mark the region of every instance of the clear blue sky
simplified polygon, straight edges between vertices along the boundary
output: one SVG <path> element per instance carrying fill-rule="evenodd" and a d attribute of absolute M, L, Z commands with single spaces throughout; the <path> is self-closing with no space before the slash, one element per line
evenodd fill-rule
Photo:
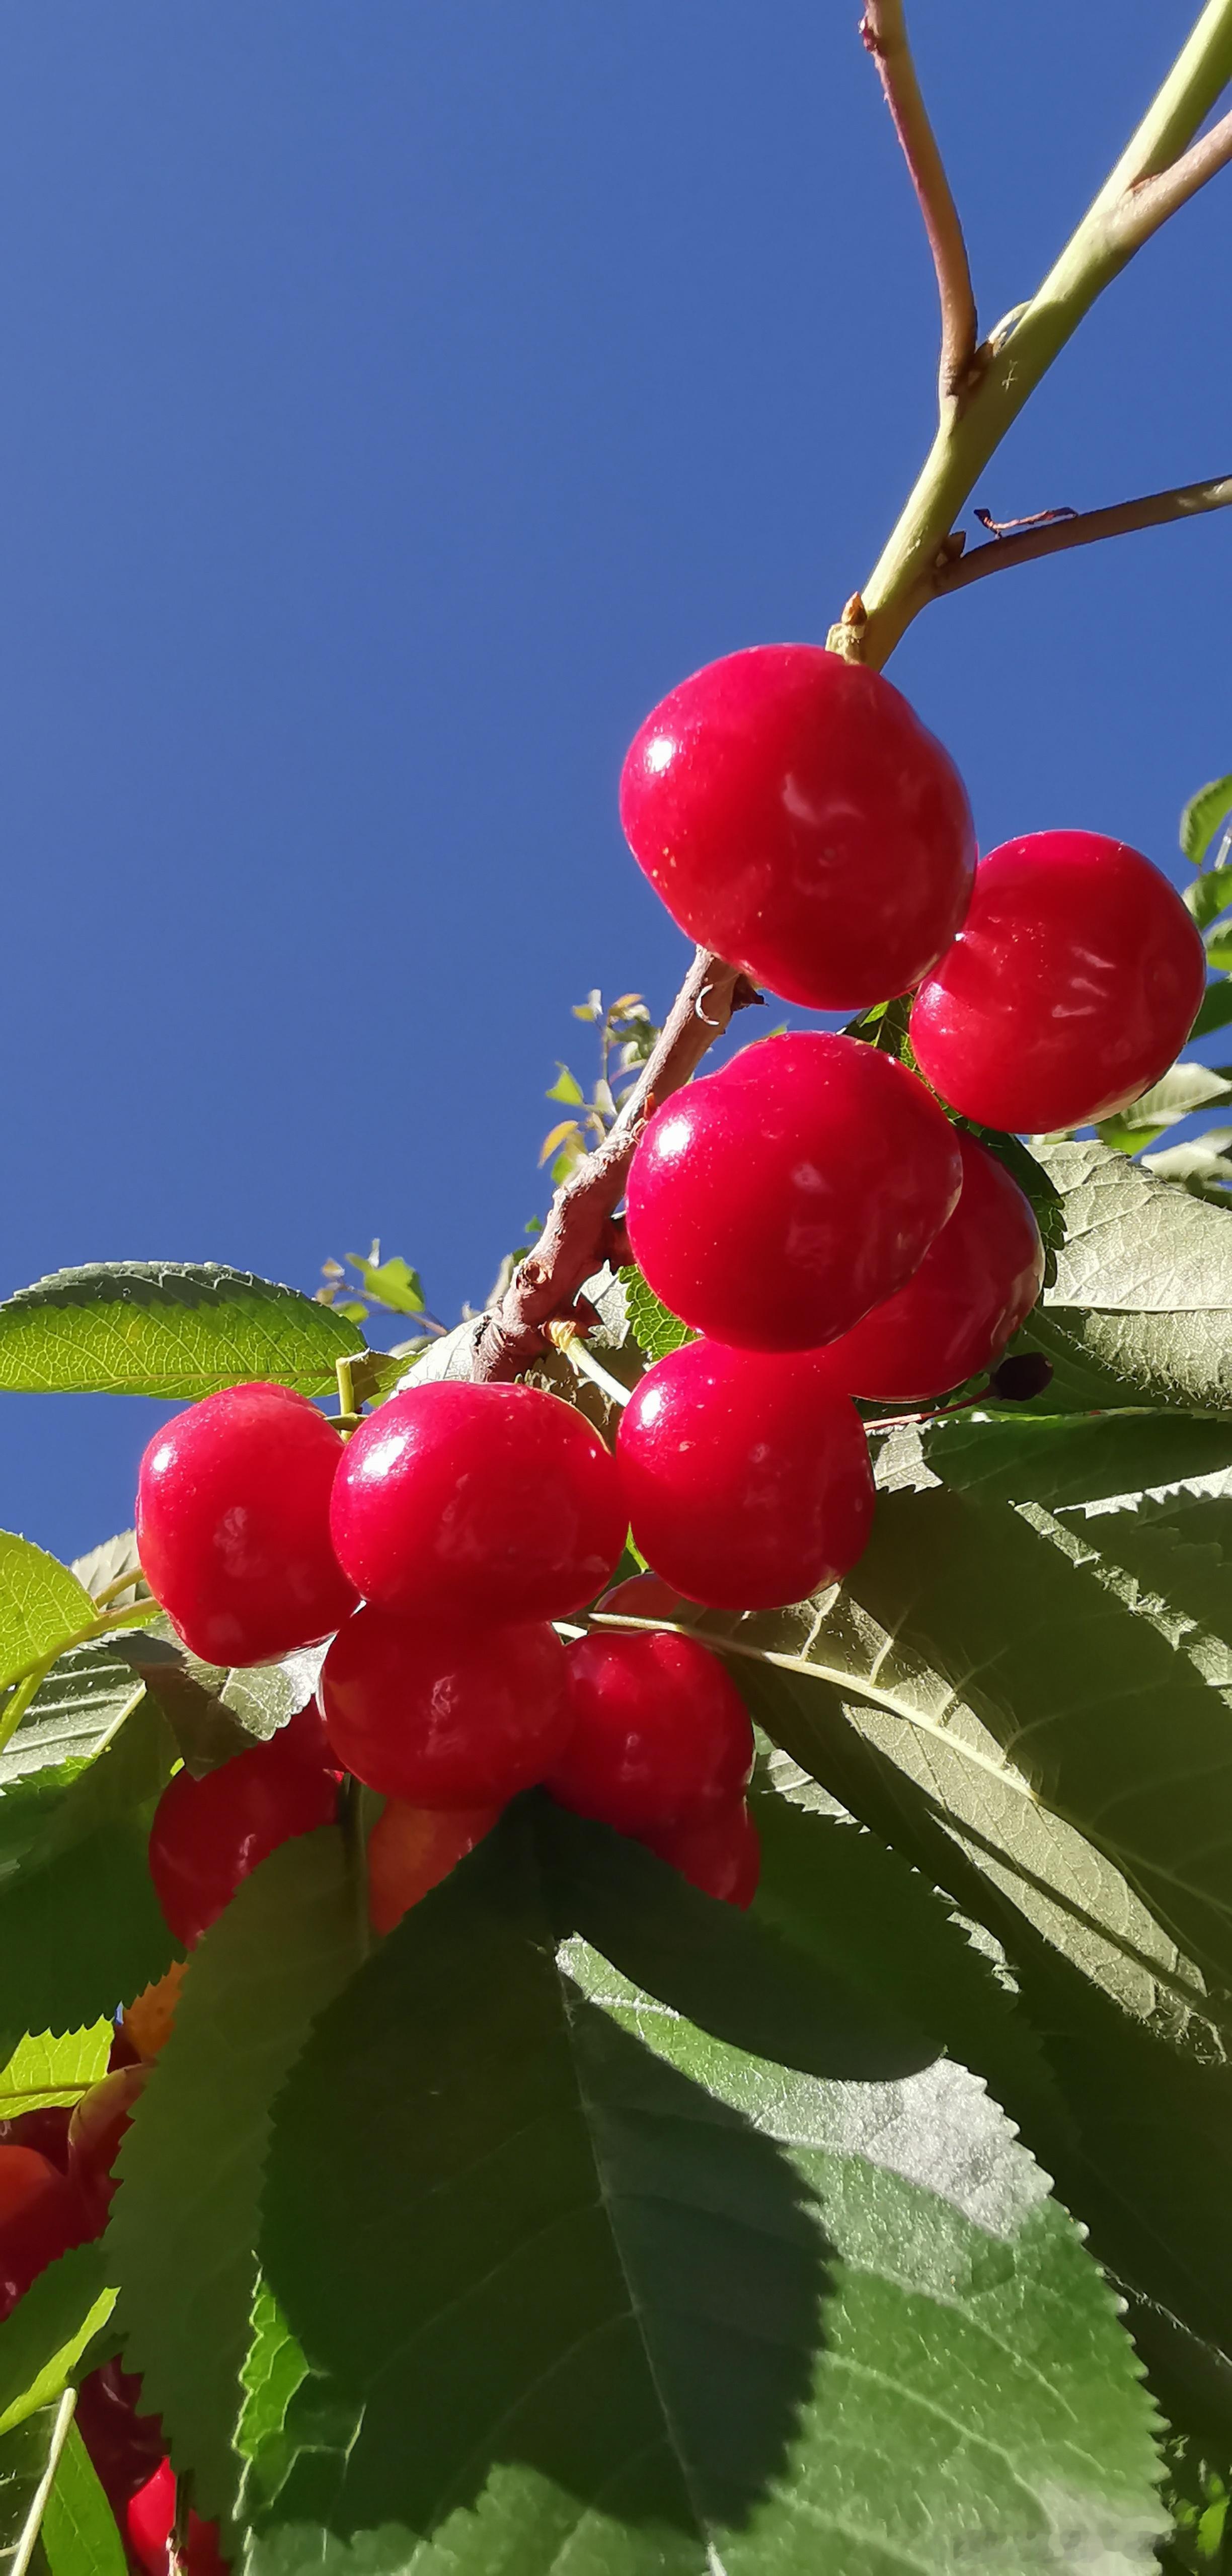
<path fill-rule="evenodd" d="M 478 1296 L 543 1191 L 534 1166 L 555 1057 L 585 1048 L 568 1008 L 593 982 L 667 1002 L 686 952 L 622 848 L 614 792 L 625 742 L 677 676 L 754 640 L 817 637 L 870 566 L 928 439 L 935 358 L 932 288 L 913 205 L 857 29 L 857 0 L 244 0 L 43 0 L 0 12 L 0 830 L 5 938 L 0 1292 L 86 1258 L 221 1258 L 312 1289 L 324 1257 L 382 1240 L 418 1263 L 440 1313 Z M 1007 575 L 927 613 L 892 668 L 966 772 L 982 841 L 1071 822 L 1122 834 L 1171 867 L 1180 801 L 1228 766 L 1232 514 Z M 915 0 L 916 49 L 966 217 L 985 323 L 1030 292 L 1190 25 L 1195 0 Z M 1118 282 L 1048 381 L 975 496 L 999 516 L 1106 501 L 1229 468 L 1231 177 L 1215 183 Z M 0 1520 L 68 1555 L 124 1524 L 153 1408 L 103 1399 L 3 1399 Z"/>

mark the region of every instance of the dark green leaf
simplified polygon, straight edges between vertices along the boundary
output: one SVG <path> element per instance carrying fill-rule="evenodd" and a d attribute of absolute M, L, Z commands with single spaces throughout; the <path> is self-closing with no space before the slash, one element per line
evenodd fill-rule
<path fill-rule="evenodd" d="M 1232 1021 L 1232 978 L 1209 983 L 1191 1033 L 1191 1038 L 1201 1038 L 1222 1028 Z"/>
<path fill-rule="evenodd" d="M 1213 1418 L 1127 1409 L 1123 1413 L 1002 1416 L 990 1420 L 961 1415 L 933 1424 L 923 1434 L 922 1453 L 929 1468 L 951 1489 L 978 1493 L 982 1499 L 1045 1502 L 1051 1509 L 1139 1491 L 1232 1466 L 1232 1415 Z"/>
<path fill-rule="evenodd" d="M 650 2576 L 825 2568 L 861 2576 L 902 2564 L 939 2576 L 981 2566 L 1146 2569 L 1159 2525 L 1148 2408 L 1105 2284 L 983 2088 L 945 2059 L 902 2075 L 900 2022 L 884 2025 L 866 1990 L 843 2005 L 842 2050 L 862 2018 L 864 2075 L 805 2075 L 704 2034 L 680 2013 L 681 1980 L 720 2012 L 738 1946 L 747 1946 L 746 1991 L 759 1981 L 755 1928 L 712 1907 L 633 1846 L 542 1811 L 513 1815 L 444 1886 L 413 1911 L 318 2025 L 278 2104 L 261 2241 L 272 2292 L 309 2366 L 287 2403 L 276 2485 L 249 2567 L 258 2576 L 304 2568 L 473 2576 Z M 654 1989 L 639 1993 L 591 1947 L 592 1920 L 623 1953 L 657 1949 Z M 842 1978 L 819 1979 L 816 2050 Z"/>
<path fill-rule="evenodd" d="M 1031 1321 L 1031 1335 L 1048 1351 L 1054 1344 L 1073 1359 L 1107 1373 L 1125 1390 L 1123 1399 L 1208 1410 L 1232 1410 L 1232 1216 L 1176 1190 L 1101 1145 L 1069 1143 L 1039 1149 L 1046 1168 L 1063 1193 L 1067 1231 L 1056 1283 Z"/>
<path fill-rule="evenodd" d="M 1180 849 L 1195 868 L 1200 867 L 1222 821 L 1232 808 L 1232 777 L 1224 777 L 1208 783 L 1189 800 L 1182 813 L 1180 825 Z"/>
<path fill-rule="evenodd" d="M 73 2249 L 43 2271 L 0 2327 L 0 2434 L 6 2434 L 32 2413 L 59 2397 L 88 2342 L 109 2315 L 114 2299 L 99 2245 L 93 2242 Z"/>
<path fill-rule="evenodd" d="M 1205 930 L 1232 901 L 1232 865 L 1222 864 L 1197 876 L 1185 890 L 1185 900 L 1199 928 Z"/>
<path fill-rule="evenodd" d="M 158 1712 L 144 1699 L 114 1739 L 90 1766 L 50 1796 L 41 1794 L 42 1774 L 0 1798 L 0 1825 L 13 1803 L 26 1829 L 5 1850 L 7 1872 L 0 1880 L 0 2029 L 68 2034 L 108 2015 L 161 1975 L 180 1953 L 164 1923 L 150 1880 L 146 1845 L 154 1803 L 175 1764 L 175 1744 Z"/>
<path fill-rule="evenodd" d="M 287 1842 L 254 1872 L 197 1947 L 178 2005 L 174 2030 L 156 2063 L 118 2161 L 120 2183 L 103 2247 L 122 2289 L 118 2313 L 129 2367 L 141 2371 L 148 2407 L 161 2415 L 173 2459 L 192 2469 L 202 2511 L 226 2516 L 234 2502 L 240 2464 L 232 2449 L 256 2280 L 256 2220 L 272 2098 L 298 2053 L 314 2016 L 345 1980 L 358 1957 L 356 1902 L 339 1832 L 330 1828 Z"/>
<path fill-rule="evenodd" d="M 365 1353 L 363 1335 L 335 1312 L 288 1287 L 215 1264 L 134 1263 L 98 1265 L 59 1272 L 0 1304 L 0 1389 L 8 1391 L 120 1392 L 190 1400 L 238 1382 L 270 1380 L 316 1396 L 334 1391 L 336 1360 Z"/>
<path fill-rule="evenodd" d="M 42 2538 L 52 2576 L 127 2576 L 128 2564 L 116 2521 L 75 2422 L 69 2429 L 44 2512 Z"/>

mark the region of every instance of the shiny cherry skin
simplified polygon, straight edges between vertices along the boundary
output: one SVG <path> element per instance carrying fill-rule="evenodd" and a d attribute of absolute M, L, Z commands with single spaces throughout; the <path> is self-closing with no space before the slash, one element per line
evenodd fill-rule
<path fill-rule="evenodd" d="M 892 1299 L 875 1308 L 825 1352 L 826 1370 L 847 1393 L 870 1401 L 916 1403 L 943 1393 L 990 1367 L 1036 1303 L 1043 1282 L 1044 1253 L 1031 1204 L 1004 1167 L 982 1144 L 958 1131 L 964 1186 L 957 1206 L 909 1282 Z"/>
<path fill-rule="evenodd" d="M 784 1606 L 842 1579 L 861 1555 L 872 1528 L 874 1489 L 866 1435 L 853 1405 L 828 1376 L 824 1355 L 771 1356 L 748 1354 L 700 1339 L 665 1357 L 645 1372 L 621 1418 L 617 1456 L 636 1545 L 662 1580 L 688 1600 L 716 1608 L 750 1610 Z"/>
<path fill-rule="evenodd" d="M 306 1398 L 282 1386 L 242 1385 L 210 1396 L 173 1419 L 147 1445 L 140 1472 L 135 1520 L 142 1565 L 151 1589 L 190 1651 L 216 1666 L 245 1665 L 281 1656 L 330 1635 L 355 1606 L 357 1595 L 336 1562 L 329 1539 L 329 1498 L 344 1445 L 337 1430 Z"/>
<path fill-rule="evenodd" d="M 725 1807 L 742 1795 L 752 1769 L 753 1741 L 750 1719 L 736 1688 L 719 1659 L 695 1639 L 663 1631 L 591 1632 L 568 1648 L 569 1690 L 574 1723 L 567 1743 L 544 1783 L 561 1804 L 631 1835 L 649 1834 L 686 1817 L 695 1818 Z"/>
<path fill-rule="evenodd" d="M 746 1802 L 741 1798 L 712 1813 L 690 1818 L 643 1838 L 653 1850 L 703 1893 L 744 1910 L 753 1902 L 760 1876 L 760 1840 Z"/>
<path fill-rule="evenodd" d="M 620 816 L 633 853 L 680 927 L 794 1004 L 853 1010 L 909 990 L 957 932 L 969 897 L 976 850 L 968 801 L 955 765 L 897 690 L 880 675 L 813 645 L 773 645 L 739 651 L 702 669 L 674 689 L 643 724 L 624 763 Z"/>
<path fill-rule="evenodd" d="M 413 1905 L 440 1883 L 492 1828 L 502 1811 L 495 1805 L 471 1809 L 428 1809 L 390 1798 L 369 1837 L 367 1846 L 369 1911 L 372 1927 L 380 1936 L 389 1933 Z"/>
<path fill-rule="evenodd" d="M 337 1803 L 337 1773 L 323 1763 L 303 1758 L 293 1720 L 271 1739 L 235 1756 L 200 1779 L 181 1769 L 164 1789 L 154 1815 L 149 1842 L 150 1870 L 163 1915 L 175 1937 L 190 1949 L 222 1911 L 245 1877 L 286 1840 L 333 1822 Z"/>
<path fill-rule="evenodd" d="M 1202 999 L 1206 967 L 1202 940 L 1179 895 L 1146 857 L 1121 842 L 1090 832 L 1054 830 L 1006 843 L 981 860 L 963 929 L 916 997 L 909 1026 L 913 1049 L 925 1077 L 954 1108 L 977 1122 L 1008 1131 L 1043 1132 L 1096 1121 L 1123 1107 L 1166 1071 L 1185 1042 Z"/>
<path fill-rule="evenodd" d="M 363 1423 L 349 1442 L 334 1489 L 330 1520 L 338 1559 L 366 1602 L 436 1620 L 476 1614 L 491 1622 L 565 1617 L 594 1598 L 612 1572 L 624 1545 L 625 1527 L 612 1457 L 597 1433 L 574 1408 L 556 1396 L 527 1387 L 438 1381 L 396 1395 Z"/>
<path fill-rule="evenodd" d="M 69 2178 L 79 2198 L 86 2221 L 94 2232 L 102 2232 L 118 2182 L 113 2169 L 120 2145 L 128 2129 L 149 2070 L 144 2064 L 111 2072 L 85 2094 L 73 2110 L 69 2131 Z"/>
<path fill-rule="evenodd" d="M 147 2576 L 168 2576 L 170 2542 L 176 2509 L 176 2481 L 170 2460 L 165 2457 L 148 2481 L 131 2497 L 123 2520 L 129 2550 Z M 218 2524 L 204 2521 L 193 2510 L 189 2516 L 184 2576 L 226 2576 L 226 2563 L 220 2553 Z"/>
<path fill-rule="evenodd" d="M 0 2318 L 6 2317 L 40 2272 L 89 2233 L 70 2183 L 57 2167 L 35 2149 L 21 2145 L 0 2146 Z"/>
<path fill-rule="evenodd" d="M 772 1038 L 743 1049 L 726 1067 L 666 1100 L 651 1118 L 633 1159 L 628 1182 L 628 1227 L 634 1257 L 656 1294 L 690 1325 L 732 1346 L 761 1351 L 810 1350 L 831 1341 L 907 1282 L 951 1212 L 961 1187 L 961 1163 L 951 1124 L 915 1076 L 870 1046 L 842 1036 L 810 1033 Z"/>
<path fill-rule="evenodd" d="M 349 1771 L 373 1789 L 421 1807 L 472 1809 L 500 1805 L 541 1779 L 559 1751 L 569 1725 L 564 1648 L 554 1628 L 545 1621 L 487 1625 L 468 1617 L 431 1623 L 366 1604 L 338 1634 L 326 1655 L 320 1688 L 332 1743 Z"/>

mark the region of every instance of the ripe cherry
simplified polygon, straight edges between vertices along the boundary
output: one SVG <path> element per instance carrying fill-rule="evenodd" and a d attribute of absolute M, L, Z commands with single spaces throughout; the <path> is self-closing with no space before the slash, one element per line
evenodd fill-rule
<path fill-rule="evenodd" d="M 1165 1072 L 1187 1037 L 1202 998 L 1206 955 L 1194 922 L 1168 880 L 1141 854 L 1121 842 L 1089 832 L 1053 831 L 1006 843 L 983 858 L 963 930 L 917 995 L 909 1023 L 913 1049 L 926 1078 L 964 1116 L 1002 1130 L 1040 1132 L 1087 1124 L 1124 1106 Z"/>
<path fill-rule="evenodd" d="M 373 1930 L 382 1935 L 391 1931 L 407 1911 L 450 1873 L 495 1824 L 501 1810 L 495 1805 L 472 1809 L 428 1809 L 390 1798 L 369 1837 L 367 1846 L 369 1910 Z"/>
<path fill-rule="evenodd" d="M 70 2106 L 49 2105 L 0 2121 L 0 2144 L 33 2148 L 63 2174 L 68 2171 L 68 2132 L 72 2114 Z"/>
<path fill-rule="evenodd" d="M 621 819 L 632 850 L 677 923 L 693 938 L 804 1007 L 855 1009 L 906 991 L 926 972 L 958 929 L 968 900 L 975 854 L 968 800 L 953 762 L 894 687 L 879 675 L 813 645 L 775 645 L 740 651 L 703 668 L 672 691 L 643 724 L 626 758 L 621 784 Z"/>
<path fill-rule="evenodd" d="M 349 1771 L 382 1794 L 420 1806 L 472 1809 L 499 1805 L 542 1778 L 560 1750 L 569 1725 L 564 1649 L 554 1628 L 544 1621 L 489 1626 L 465 1617 L 433 1623 L 372 1606 L 364 1606 L 335 1637 L 322 1670 L 321 1691 L 331 1739 Z"/>
<path fill-rule="evenodd" d="M 338 1430 L 303 1397 L 281 1385 L 242 1385 L 209 1397 L 173 1419 L 148 1445 L 141 1464 L 135 1522 L 142 1564 L 151 1589 L 191 1652 L 221 1667 L 275 1658 L 329 1635 L 355 1606 L 356 1594 L 337 1565 L 329 1540 L 329 1497 L 343 1446 Z"/>
<path fill-rule="evenodd" d="M 338 1780 L 335 1770 L 303 1756 L 293 1720 L 272 1739 L 234 1757 L 199 1779 L 182 1769 L 162 1792 L 151 1828 L 149 1850 L 151 1874 L 164 1916 L 175 1937 L 190 1948 L 222 1911 L 244 1878 L 284 1841 L 334 1821 Z"/>
<path fill-rule="evenodd" d="M 128 2129 L 149 2070 L 144 2064 L 112 2071 L 86 2093 L 74 2108 L 69 2129 L 69 2178 L 79 2197 L 86 2222 L 93 2232 L 102 2232 L 118 2182 L 112 2171 L 120 2145 Z"/>
<path fill-rule="evenodd" d="M 701 1339 L 667 1356 L 645 1372 L 621 1418 L 617 1455 L 636 1544 L 662 1579 L 690 1601 L 733 1610 L 773 1608 L 796 1601 L 842 1578 L 863 1552 L 872 1524 L 874 1492 L 866 1435 L 854 1407 L 828 1376 L 825 1354 L 784 1357 L 747 1354 Z"/>
<path fill-rule="evenodd" d="M 170 2460 L 165 2457 L 148 2481 L 131 2498 L 125 2514 L 125 2531 L 129 2547 L 146 2576 L 167 2576 L 170 2563 L 169 2546 L 175 2521 L 176 2481 Z M 220 2554 L 218 2526 L 214 2521 L 204 2522 L 193 2510 L 188 2517 L 187 2546 L 183 2561 L 183 2576 L 226 2576 L 226 2563 Z"/>
<path fill-rule="evenodd" d="M 730 1805 L 745 1789 L 753 1761 L 753 1731 L 742 1699 L 719 1659 L 695 1639 L 663 1631 L 589 1633 L 568 1648 L 569 1690 L 574 1722 L 568 1741 L 546 1776 L 546 1786 L 562 1804 L 632 1835 L 648 1834 L 688 1816 L 693 1819 Z"/>
<path fill-rule="evenodd" d="M 918 1402 L 941 1393 L 988 1368 L 1036 1303 L 1043 1278 L 1043 1247 L 1031 1205 L 1003 1165 L 977 1141 L 958 1132 L 964 1182 L 958 1205 L 927 1251 L 918 1270 L 896 1296 L 872 1310 L 824 1354 L 828 1373 L 851 1395 L 882 1402 Z"/>
<path fill-rule="evenodd" d="M 598 1435 L 576 1410 L 553 1395 L 526 1387 L 438 1381 L 396 1395 L 363 1423 L 350 1441 L 334 1488 L 331 1523 L 338 1559 L 367 1602 L 437 1620 L 459 1613 L 497 1621 L 564 1617 L 592 1599 L 613 1571 L 624 1543 L 625 1525 L 613 1460 Z"/>
<path fill-rule="evenodd" d="M 122 2520 L 129 2499 L 148 2481 L 163 2457 L 162 2428 L 157 2416 L 139 2413 L 143 2385 L 137 2375 L 124 2372 L 114 2359 L 90 2372 L 81 2384 L 74 2419 L 114 2513 Z"/>
<path fill-rule="evenodd" d="M 75 2193 L 65 2176 L 39 2151 L 23 2145 L 0 2145 L 0 2317 L 7 2316 L 38 2274 L 73 2245 L 81 2242 L 86 2231 Z"/>
<path fill-rule="evenodd" d="M 628 1182 L 628 1226 L 634 1256 L 657 1295 L 690 1325 L 729 1345 L 760 1351 L 808 1350 L 826 1344 L 906 1283 L 952 1210 L 961 1187 L 961 1163 L 951 1124 L 915 1076 L 867 1044 L 834 1034 L 771 1037 L 742 1050 L 726 1067 L 667 1100 L 651 1119 L 633 1159 Z"/>
<path fill-rule="evenodd" d="M 742 1797 L 712 1814 L 689 1818 L 644 1838 L 652 1850 L 677 1869 L 693 1885 L 714 1899 L 747 1909 L 756 1893 L 760 1872 L 760 1840 L 746 1803 Z"/>

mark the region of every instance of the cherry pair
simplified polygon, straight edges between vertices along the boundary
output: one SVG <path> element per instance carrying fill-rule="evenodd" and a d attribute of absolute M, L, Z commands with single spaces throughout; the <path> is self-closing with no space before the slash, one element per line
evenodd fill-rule
<path fill-rule="evenodd" d="M 789 1000 L 809 1008 L 858 1010 L 919 988 L 910 1023 L 914 1054 L 929 1081 L 959 1112 L 988 1127 L 1034 1132 L 1085 1124 L 1124 1106 L 1169 1067 L 1193 1024 L 1205 982 L 1205 952 L 1191 917 L 1168 882 L 1140 853 L 1107 836 L 1067 831 L 1040 833 L 993 851 L 977 866 L 968 799 L 950 757 L 885 678 L 813 645 L 761 646 L 720 659 L 681 683 L 649 716 L 630 747 L 621 782 L 621 816 L 632 851 L 682 929 Z"/>

